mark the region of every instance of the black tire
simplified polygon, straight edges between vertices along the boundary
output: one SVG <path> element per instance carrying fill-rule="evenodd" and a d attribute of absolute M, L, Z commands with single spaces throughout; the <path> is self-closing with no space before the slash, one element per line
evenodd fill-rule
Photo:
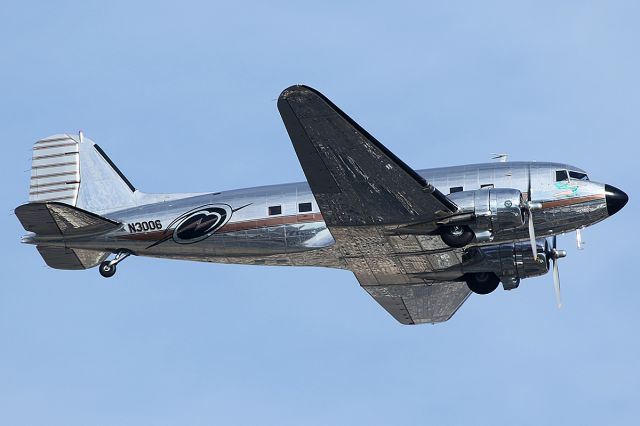
<path fill-rule="evenodd" d="M 448 226 L 441 231 L 441 237 L 444 243 L 451 247 L 457 248 L 461 248 L 465 246 L 471 242 L 474 238 L 474 234 L 469 227 L 462 225 L 458 226 Z"/>
<path fill-rule="evenodd" d="M 488 294 L 494 291 L 498 286 L 500 282 L 499 278 L 495 274 L 491 272 L 480 272 L 476 273 L 465 274 L 465 280 L 469 289 L 474 293 L 484 295 Z"/>
<path fill-rule="evenodd" d="M 110 265 L 110 261 L 103 261 L 99 266 L 99 271 L 102 276 L 106 278 L 112 277 L 116 272 L 116 265 Z"/>

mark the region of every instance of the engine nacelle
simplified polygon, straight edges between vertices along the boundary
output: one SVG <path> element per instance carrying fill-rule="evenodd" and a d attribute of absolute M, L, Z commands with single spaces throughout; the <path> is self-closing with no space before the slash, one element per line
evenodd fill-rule
<path fill-rule="evenodd" d="M 458 192 L 449 195 L 450 199 L 456 203 L 460 209 L 460 213 L 471 213 L 475 220 L 467 225 L 474 232 L 477 242 L 491 241 L 496 233 L 524 226 L 524 218 L 522 193 L 518 189 L 500 188 Z"/>
<path fill-rule="evenodd" d="M 547 274 L 549 270 L 549 247 L 546 239 L 538 239 L 537 243 L 538 261 L 533 257 L 530 242 L 522 242 L 499 244 L 488 246 L 477 247 L 465 250 L 462 259 L 462 263 L 446 270 L 430 272 L 422 275 L 428 279 L 457 279 L 467 274 L 491 272 L 497 276 L 507 290 L 515 288 L 519 285 L 520 279 Z"/>
<path fill-rule="evenodd" d="M 541 239 L 537 241 L 538 261 L 534 258 L 531 250 L 531 246 L 529 242 L 522 242 L 501 244 L 497 245 L 480 247 L 476 249 L 479 253 L 473 253 L 469 251 L 468 255 L 474 259 L 473 265 L 463 266 L 465 272 L 490 271 L 494 272 L 500 277 L 527 278 L 546 274 L 549 270 L 549 263 L 547 257 L 548 249 L 547 242 L 545 239 Z"/>

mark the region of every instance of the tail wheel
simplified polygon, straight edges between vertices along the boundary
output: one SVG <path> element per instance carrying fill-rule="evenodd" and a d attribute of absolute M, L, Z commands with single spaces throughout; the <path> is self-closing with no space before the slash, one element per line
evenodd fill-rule
<path fill-rule="evenodd" d="M 448 226 L 442 230 L 441 237 L 444 243 L 451 247 L 458 248 L 464 247 L 472 241 L 474 237 L 473 231 L 468 227 L 464 225 L 456 225 L 454 226 Z"/>
<path fill-rule="evenodd" d="M 112 260 L 106 260 L 101 263 L 99 267 L 99 271 L 102 276 L 107 278 L 113 276 L 116 272 L 116 265 L 134 253 L 125 249 L 121 249 L 116 252 L 116 257 Z"/>
<path fill-rule="evenodd" d="M 469 289 L 474 293 L 483 295 L 488 294 L 494 291 L 498 286 L 500 282 L 499 278 L 495 274 L 491 272 L 480 272 L 476 273 L 465 274 L 465 280 Z"/>
<path fill-rule="evenodd" d="M 108 278 L 113 276 L 116 272 L 116 265 L 111 263 L 110 261 L 105 261 L 100 264 L 99 268 L 99 272 L 103 277 Z"/>

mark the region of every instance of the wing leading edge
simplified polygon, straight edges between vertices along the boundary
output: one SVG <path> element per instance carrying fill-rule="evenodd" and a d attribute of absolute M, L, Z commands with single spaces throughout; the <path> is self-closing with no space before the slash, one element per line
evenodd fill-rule
<path fill-rule="evenodd" d="M 403 324 L 436 323 L 448 320 L 470 294 L 465 282 L 428 282 L 420 277 L 420 273 L 433 270 L 435 265 L 459 261 L 459 253 L 453 253 L 446 247 L 437 247 L 441 242 L 439 238 L 425 235 L 394 235 L 391 231 L 399 226 L 418 223 L 430 223 L 456 212 L 457 206 L 390 151 L 318 91 L 306 86 L 292 86 L 282 92 L 278 101 L 278 108 L 311 189 L 339 250 L 347 265 L 355 274 L 362 287 L 395 318 Z M 424 255 L 435 248 L 441 249 L 443 254 Z"/>

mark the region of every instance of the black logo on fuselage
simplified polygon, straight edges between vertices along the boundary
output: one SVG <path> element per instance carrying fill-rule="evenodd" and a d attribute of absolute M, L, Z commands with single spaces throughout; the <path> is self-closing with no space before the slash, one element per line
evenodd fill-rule
<path fill-rule="evenodd" d="M 177 218 L 167 226 L 162 238 L 161 238 L 146 248 L 150 248 L 171 239 L 176 243 L 181 244 L 190 244 L 199 242 L 209 237 L 228 222 L 234 212 L 248 205 L 235 209 L 226 204 L 214 204 L 202 206 L 187 212 Z"/>
<path fill-rule="evenodd" d="M 218 206 L 201 207 L 195 211 L 189 212 L 177 219 L 174 224 L 175 228 L 172 237 L 175 242 L 181 244 L 188 244 L 200 241 L 210 236 L 227 222 L 232 213 L 231 207 L 226 205 L 216 205 Z"/>

